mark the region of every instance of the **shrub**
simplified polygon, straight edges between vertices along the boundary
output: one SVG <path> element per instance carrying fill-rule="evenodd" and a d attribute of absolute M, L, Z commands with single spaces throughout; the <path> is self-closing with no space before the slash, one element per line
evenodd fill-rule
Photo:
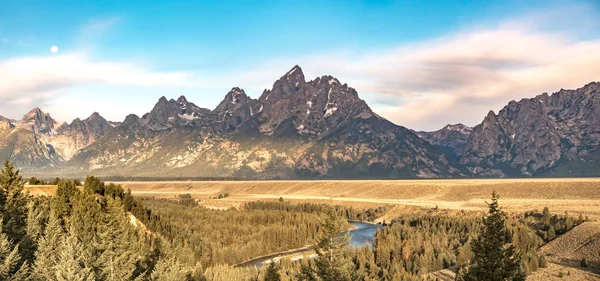
<path fill-rule="evenodd" d="M 587 259 L 585 258 L 583 258 L 580 263 L 580 266 L 585 268 L 589 267 L 589 263 Z"/>

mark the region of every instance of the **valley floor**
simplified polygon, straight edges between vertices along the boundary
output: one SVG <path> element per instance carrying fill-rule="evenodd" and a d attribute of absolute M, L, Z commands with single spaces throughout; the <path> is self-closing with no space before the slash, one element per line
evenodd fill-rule
<path fill-rule="evenodd" d="M 261 200 L 275 200 L 281 197 L 287 200 L 298 201 L 332 201 L 337 204 L 357 206 L 379 205 L 383 204 L 472 211 L 487 210 L 486 201 L 494 189 L 500 194 L 502 207 L 509 212 L 519 212 L 547 207 L 556 213 L 582 214 L 596 220 L 600 218 L 600 178 L 586 178 L 584 179 L 494 179 L 442 180 L 395 180 L 335 181 L 249 181 L 207 182 L 118 182 L 126 189 L 131 189 L 132 193 L 139 196 L 174 197 L 180 194 L 191 194 L 193 198 L 202 200 L 202 204 L 208 207 L 219 208 L 238 207 L 245 202 Z M 229 197 L 215 200 L 211 198 L 227 193 Z"/>

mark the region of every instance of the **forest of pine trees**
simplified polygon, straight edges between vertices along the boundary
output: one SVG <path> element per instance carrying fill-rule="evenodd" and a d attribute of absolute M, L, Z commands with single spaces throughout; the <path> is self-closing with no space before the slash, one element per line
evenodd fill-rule
<path fill-rule="evenodd" d="M 489 213 L 484 219 L 465 213 L 447 214 L 436 209 L 399 217 L 378 231 L 372 247 L 349 248 L 349 236 L 339 234 L 348 228 L 348 219 L 372 220 L 386 212 L 386 207 L 363 210 L 317 204 L 293 204 L 285 201 L 248 203 L 240 210 L 211 210 L 198 206 L 190 196 L 181 196 L 175 200 L 147 198 L 135 198 L 118 185 L 105 183 L 94 177 L 89 177 L 82 183 L 57 179 L 58 188 L 55 197 L 32 197 L 25 192 L 22 175 L 7 161 L 0 173 L 0 280 L 101 281 L 133 280 L 137 281 L 264 280 L 348 281 L 361 280 L 425 280 L 428 273 L 448 268 L 458 272 L 460 280 L 483 280 L 491 269 L 498 270 L 493 276 L 505 276 L 501 280 L 523 280 L 524 275 L 547 265 L 545 258 L 538 255 L 537 249 L 544 243 L 582 223 L 585 219 L 554 215 L 547 209 L 542 212 L 530 212 L 517 216 L 508 216 L 499 208 L 497 195 L 493 195 Z M 263 255 L 315 243 L 316 258 L 294 262 L 286 258 L 261 269 L 237 267 L 231 265 Z M 499 259 L 496 263 L 489 263 L 488 253 Z"/>

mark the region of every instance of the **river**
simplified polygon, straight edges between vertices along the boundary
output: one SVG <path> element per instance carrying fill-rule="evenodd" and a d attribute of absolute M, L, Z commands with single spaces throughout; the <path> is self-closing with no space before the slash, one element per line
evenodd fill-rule
<path fill-rule="evenodd" d="M 360 247 L 367 244 L 372 245 L 374 237 L 378 229 L 383 227 L 380 225 L 369 223 L 354 221 L 348 221 L 355 228 L 349 231 L 351 238 L 349 245 L 351 247 Z M 313 251 L 314 247 L 311 246 L 282 253 L 278 253 L 261 257 L 236 265 L 238 267 L 247 267 L 254 266 L 260 268 L 265 264 L 273 260 L 278 260 L 283 257 L 288 257 L 295 261 L 302 258 L 304 253 L 308 253 Z M 314 251 L 310 258 L 315 258 Z M 343 236 L 349 232 L 346 232 L 342 234 Z"/>
<path fill-rule="evenodd" d="M 356 228 L 350 231 L 351 239 L 349 245 L 352 247 L 360 247 L 368 243 L 372 245 L 374 237 L 378 229 L 383 227 L 380 225 L 369 223 L 353 221 L 348 222 Z"/>

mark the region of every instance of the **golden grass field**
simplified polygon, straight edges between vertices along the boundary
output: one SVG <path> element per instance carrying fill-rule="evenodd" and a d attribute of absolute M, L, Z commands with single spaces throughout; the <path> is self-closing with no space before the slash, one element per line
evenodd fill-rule
<path fill-rule="evenodd" d="M 274 200 L 282 197 L 286 200 L 299 201 L 332 202 L 336 204 L 352 205 L 358 208 L 375 206 L 384 204 L 422 207 L 458 210 L 486 210 L 486 201 L 494 189 L 501 195 L 500 203 L 508 212 L 518 212 L 549 207 L 552 212 L 577 214 L 581 213 L 593 219 L 600 219 L 600 178 L 585 179 L 470 179 L 448 180 L 384 180 L 344 181 L 247 181 L 205 182 L 118 182 L 126 189 L 130 189 L 134 195 L 172 198 L 180 194 L 189 193 L 195 198 L 204 200 L 203 204 L 215 207 L 229 207 L 238 205 L 248 201 L 263 200 Z M 217 200 L 205 200 L 228 192 L 229 198 Z"/>
<path fill-rule="evenodd" d="M 245 202 L 260 200 L 275 200 L 281 197 L 290 201 L 329 202 L 363 208 L 384 205 L 395 205 L 458 210 L 486 210 L 486 201 L 494 189 L 501 195 L 500 204 L 508 212 L 518 212 L 549 207 L 552 212 L 559 213 L 569 212 L 573 215 L 584 214 L 595 220 L 600 219 L 600 178 L 580 178 L 578 179 L 476 179 L 438 180 L 386 180 L 326 181 L 173 181 L 151 182 L 115 182 L 132 191 L 133 195 L 173 198 L 181 194 L 191 194 L 194 198 L 201 199 L 203 205 L 213 208 L 222 208 L 237 207 Z M 55 192 L 56 186 L 29 186 L 30 193 L 36 195 L 51 195 Z M 228 198 L 216 200 L 209 199 L 225 193 L 229 194 Z"/>

